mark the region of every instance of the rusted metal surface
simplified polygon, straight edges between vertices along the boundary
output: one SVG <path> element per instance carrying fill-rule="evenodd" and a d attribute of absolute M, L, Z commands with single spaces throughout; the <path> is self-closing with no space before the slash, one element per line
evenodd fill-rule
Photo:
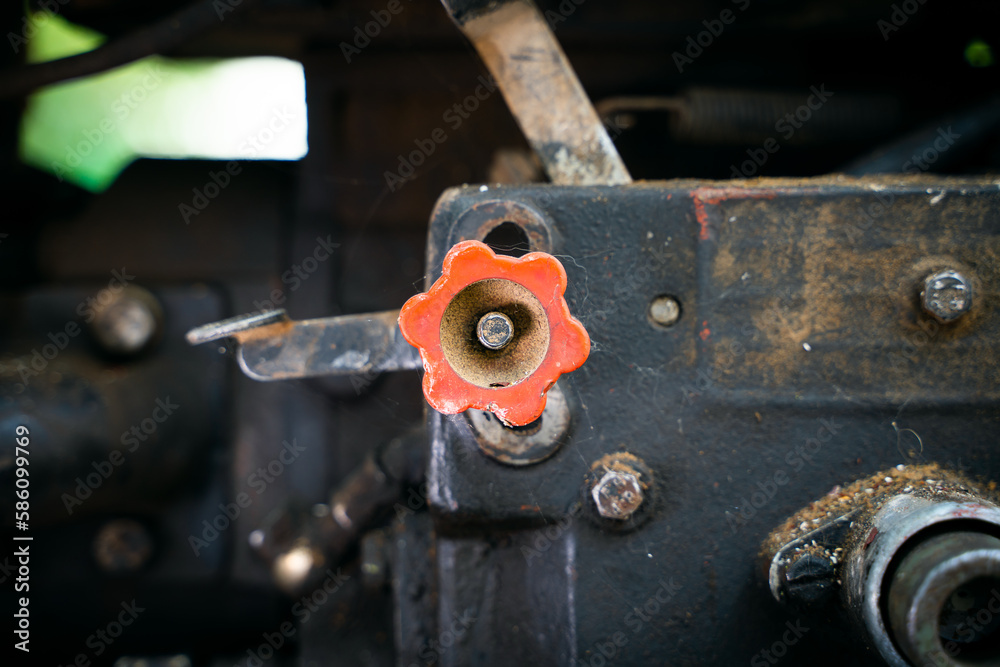
<path fill-rule="evenodd" d="M 462 380 L 482 388 L 503 388 L 515 385 L 531 376 L 540 366 L 545 359 L 552 338 L 547 315 L 538 296 L 514 280 L 500 279 L 486 279 L 477 281 L 462 289 L 452 297 L 443 313 L 439 329 L 441 350 L 447 363 Z M 481 320 L 483 311 L 501 310 L 509 312 L 512 323 L 511 329 L 517 332 L 511 345 L 490 346 L 480 343 L 477 335 L 469 335 Z M 485 405 L 476 407 L 489 409 Z"/>
<path fill-rule="evenodd" d="M 203 343 L 226 338 L 254 330 L 258 330 L 276 323 L 285 323 L 289 321 L 286 312 L 282 309 L 237 316 L 216 322 L 207 324 L 193 329 L 186 334 L 186 340 L 192 345 L 197 345 Z"/>
<path fill-rule="evenodd" d="M 552 183 L 567 185 L 625 184 L 631 182 L 631 177 L 557 40 L 545 19 L 531 0 L 511 0 L 472 7 L 460 0 L 444 0 L 445 5 L 458 25 L 475 46 L 498 84 L 519 125 L 543 163 Z"/>
<path fill-rule="evenodd" d="M 263 335 L 259 332 L 240 335 L 241 346 L 238 355 L 240 366 L 248 376 L 260 380 L 276 380 L 331 375 L 362 375 L 374 380 L 374 375 L 388 371 L 413 370 L 421 367 L 419 355 L 402 337 L 396 323 L 398 311 L 387 311 L 380 313 L 343 316 L 294 322 L 277 336 Z"/>
<path fill-rule="evenodd" d="M 506 427 L 488 411 L 468 410 L 465 414 L 474 432 L 480 451 L 497 461 L 514 466 L 530 465 L 544 460 L 556 452 L 563 443 L 570 424 L 571 415 L 565 396 L 557 383 L 548 393 L 545 408 L 541 417 L 530 425 L 514 428 Z"/>
<path fill-rule="evenodd" d="M 1000 264 L 1000 238 L 997 233 L 997 190 L 992 181 L 883 180 L 863 182 L 830 179 L 801 187 L 707 193 L 699 188 L 694 199 L 701 243 L 702 303 L 713 305 L 700 314 L 697 338 L 713 383 L 750 397 L 765 386 L 788 398 L 809 388 L 832 401 L 838 387 L 859 399 L 904 401 L 993 400 L 997 397 L 995 337 L 1000 323 L 986 308 L 944 325 L 922 311 L 919 296 L 926 275 L 947 265 L 968 275 L 973 293 L 995 294 Z M 984 363 L 971 367 L 966 361 L 974 349 Z M 747 236 L 750 229 L 758 236 L 782 240 L 758 243 Z M 729 329 L 738 321 L 746 322 L 746 329 Z"/>
<path fill-rule="evenodd" d="M 1000 330 L 1000 320 L 990 308 L 975 308 L 954 322 L 943 324 L 922 311 L 920 293 L 926 276 L 946 266 L 962 271 L 981 304 L 996 298 L 1000 263 L 997 205 L 1000 194 L 993 179 L 953 179 L 925 176 L 886 176 L 877 178 L 763 179 L 727 182 L 679 181 L 637 184 L 619 197 L 610 189 L 543 192 L 538 188 L 492 189 L 487 196 L 509 195 L 506 203 L 482 202 L 473 187 L 445 193 L 435 214 L 456 216 L 434 233 L 445 245 L 481 236 L 492 222 L 477 225 L 483 208 L 530 206 L 550 230 L 532 238 L 555 238 L 551 252 L 564 258 L 568 271 L 578 262 L 576 283 L 569 282 L 592 311 L 583 321 L 617 340 L 621 333 L 601 313 L 622 311 L 621 303 L 643 298 L 643 311 L 657 292 L 669 290 L 681 306 L 671 364 L 696 362 L 697 375 L 681 382 L 678 390 L 691 397 L 727 394 L 751 399 L 765 389 L 789 401 L 805 392 L 822 400 L 955 401 L 972 389 L 976 401 L 997 398 L 995 338 Z M 610 240 L 600 221 L 623 216 L 636 222 L 629 234 L 652 234 L 623 266 L 615 266 L 612 249 L 625 246 Z M 595 303 L 599 290 L 595 275 L 619 281 L 607 287 L 612 303 Z M 441 263 L 441 250 L 431 243 L 429 268 Z M 972 367 L 965 362 L 972 350 L 985 362 Z M 661 276 L 657 285 L 645 282 L 654 275 Z"/>
<path fill-rule="evenodd" d="M 657 184 L 665 196 L 651 197 L 645 184 L 621 199 L 603 189 L 575 195 L 557 187 L 520 194 L 494 188 L 487 166 L 492 151 L 525 143 L 501 96 L 493 93 L 460 127 L 445 124 L 441 113 L 470 95 L 485 71 L 441 7 L 413 2 L 346 66 L 341 44 L 352 45 L 386 0 L 340 3 L 276 0 L 175 53 L 182 57 L 278 54 L 304 63 L 309 104 L 309 156 L 300 162 L 246 161 L 242 175 L 182 230 L 176 207 L 220 165 L 200 161 L 150 160 L 136 162 L 108 192 L 93 198 L 17 163 L 19 103 L 5 106 L 8 203 L 0 271 L 10 288 L 102 276 L 114 265 L 172 284 L 191 282 L 222 289 L 224 302 L 188 326 L 263 307 L 253 303 L 279 287 L 299 318 L 388 310 L 403 304 L 456 240 L 435 240 L 437 262 L 423 263 L 428 215 L 441 192 L 457 183 L 489 183 L 475 203 L 516 198 L 548 222 L 529 242 L 561 257 L 571 277 L 569 298 L 596 333 L 594 357 L 565 388 L 574 414 L 563 446 L 539 464 L 518 469 L 481 455 L 471 438 L 449 445 L 468 455 L 440 477 L 463 520 L 480 523 L 472 532 L 452 525 L 450 512 L 430 514 L 417 494 L 407 496 L 405 526 L 389 542 L 399 550 L 389 601 L 361 589 L 357 572 L 301 626 L 273 661 L 376 667 L 414 664 L 470 608 L 478 620 L 438 659 L 439 664 L 746 665 L 786 632 L 787 616 L 752 576 L 749 561 L 767 532 L 789 513 L 846 479 L 890 468 L 913 451 L 999 480 L 996 405 L 967 381 L 949 346 L 969 341 L 963 362 L 981 378 L 993 362 L 993 320 L 978 313 L 963 339 L 906 328 L 909 346 L 882 351 L 913 365 L 919 400 L 879 392 L 907 378 L 906 371 L 823 374 L 822 360 L 776 356 L 783 377 L 754 384 L 768 350 L 748 365 L 738 344 L 760 340 L 751 320 L 771 303 L 732 304 L 745 291 L 743 281 L 717 281 L 700 292 L 699 252 L 745 264 L 747 289 L 770 290 L 822 281 L 816 270 L 801 280 L 794 266 L 823 255 L 807 238 L 839 229 L 840 216 L 868 224 L 853 202 L 838 206 L 834 217 L 799 227 L 812 202 L 798 191 L 760 202 L 756 215 L 722 227 L 749 202 L 710 200 L 726 183 Z M 209 662 L 244 656 L 285 620 L 292 600 L 274 595 L 267 572 L 247 548 L 247 536 L 282 501 L 317 503 L 379 443 L 423 414 L 418 373 L 393 373 L 357 396 L 349 378 L 266 384 L 223 373 L 227 357 L 211 345 L 183 352 L 199 364 L 198 390 L 218 386 L 224 402 L 184 401 L 180 415 L 135 454 L 162 450 L 167 464 L 195 446 L 205 458 L 173 513 L 148 513 L 159 548 L 144 575 L 110 582 L 85 558 L 97 524 L 77 522 L 48 532 L 32 565 L 44 585 L 32 590 L 33 626 L 59 630 L 39 646 L 46 664 L 67 664 L 93 630 L 116 610 L 106 587 L 135 581 L 156 622 L 135 624 L 113 650 L 162 647 Z M 997 17 L 997 2 L 926 3 L 888 43 L 874 24 L 890 15 L 887 5 L 869 2 L 754 3 L 679 77 L 671 60 L 719 9 L 745 3 L 560 3 L 554 0 L 540 9 L 577 11 L 554 30 L 590 96 L 670 92 L 677 85 L 802 87 L 827 81 L 841 97 L 845 85 L 886 92 L 904 102 L 906 128 L 980 100 L 991 68 L 967 67 L 926 45 L 967 43 L 969 16 Z M 983 255 L 974 309 L 996 310 L 995 244 L 973 222 L 989 218 L 973 201 L 985 192 L 958 185 L 939 202 L 913 191 L 881 215 L 853 246 L 856 256 L 910 244 L 951 254 L 966 231 L 967 260 Z M 656 467 L 657 506 L 644 530 L 612 535 L 575 514 L 593 509 L 580 478 L 591 460 L 625 447 Z M 750 149 L 677 142 L 646 114 L 614 140 L 634 176 L 724 178 Z M 295 437 L 310 448 L 197 558 L 185 541 L 228 502 Z M 819 125 L 809 122 L 758 173 L 808 176 L 829 171 L 872 148 L 853 141 L 807 151 L 793 145 Z M 167 4 L 112 1 L 61 4 L 61 16 L 115 38 L 142 16 L 166 15 Z M 779 664 L 884 667 L 878 654 L 853 652 L 846 632 L 826 636 L 821 622 Z M 815 430 L 817 418 L 832 419 L 845 429 L 760 507 L 747 503 Z M 306 256 L 316 233 L 332 233 L 343 249 L 300 289 L 289 292 L 281 274 Z M 996 174 L 996 152 L 956 124 L 964 143 L 981 149 L 981 161 L 951 147 L 932 170 Z M 845 350 L 868 334 L 891 339 L 879 306 L 846 312 L 838 344 Z M 439 127 L 448 137 L 404 185 L 388 193 L 384 176 Z M 682 312 L 673 327 L 654 329 L 643 312 L 658 293 L 677 297 Z M 88 501 L 87 510 L 148 512 L 105 486 Z M 650 617 L 627 616 L 654 601 L 660 575 L 683 588 Z M 219 432 L 204 442 L 188 435 L 204 404 Z M 867 285 L 868 268 L 853 282 L 848 250 L 838 252 L 846 267 L 827 287 Z M 24 15 L 23 3 L 8 3 L 7 24 L 17 33 Z M 803 305 L 781 293 L 780 309 L 794 319 Z M 916 149 L 908 147 L 884 160 L 897 171 Z M 779 258 L 762 284 L 755 266 Z M 705 188 L 695 210 L 684 188 Z M 450 232 L 478 236 L 448 216 Z M 112 441 L 132 423 L 113 421 Z M 878 362 L 878 350 L 861 349 L 866 362 Z M 170 467 L 159 466 L 155 482 L 171 478 Z M 539 181 L 521 166 L 513 178 Z M 936 242 L 934 218 L 949 242 Z"/>

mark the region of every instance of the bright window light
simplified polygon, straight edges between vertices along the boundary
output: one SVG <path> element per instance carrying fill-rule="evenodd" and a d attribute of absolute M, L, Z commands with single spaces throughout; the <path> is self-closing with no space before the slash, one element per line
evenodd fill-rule
<path fill-rule="evenodd" d="M 46 87 L 29 98 L 21 129 L 21 158 L 26 163 L 94 192 L 104 191 L 136 157 L 213 159 L 298 160 L 308 152 L 304 71 L 301 63 L 276 57 L 200 60 L 179 60 L 151 57 L 110 71 Z M 103 41 L 103 36 L 49 14 L 29 42 L 28 59 L 38 62 L 93 49 Z"/>

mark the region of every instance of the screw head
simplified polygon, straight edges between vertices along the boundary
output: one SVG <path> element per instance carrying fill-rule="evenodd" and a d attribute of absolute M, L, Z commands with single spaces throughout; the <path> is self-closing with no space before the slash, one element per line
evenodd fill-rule
<path fill-rule="evenodd" d="M 481 344 L 491 350 L 497 350 L 503 348 L 513 339 L 514 333 L 513 324 L 507 316 L 499 312 L 489 312 L 479 320 L 477 327 L 477 335 Z"/>
<path fill-rule="evenodd" d="M 819 604 L 825 602 L 836 589 L 836 570 L 832 561 L 819 555 L 811 553 L 802 553 L 784 567 L 782 587 L 789 602 L 802 606 Z"/>
<path fill-rule="evenodd" d="M 972 293 L 971 284 L 967 278 L 958 271 L 948 269 L 931 274 L 924 280 L 924 287 L 921 293 L 921 300 L 924 310 L 943 323 L 950 322 L 958 319 L 970 310 L 972 305 Z"/>
<path fill-rule="evenodd" d="M 673 297 L 665 295 L 653 298 L 649 306 L 648 314 L 651 321 L 656 324 L 663 327 L 668 327 L 674 324 L 679 320 L 681 313 L 680 303 Z"/>
<path fill-rule="evenodd" d="M 635 473 L 616 470 L 608 470 L 593 487 L 591 493 L 599 513 L 602 517 L 619 520 L 627 520 L 637 511 L 644 499 L 643 491 L 638 477 Z"/>

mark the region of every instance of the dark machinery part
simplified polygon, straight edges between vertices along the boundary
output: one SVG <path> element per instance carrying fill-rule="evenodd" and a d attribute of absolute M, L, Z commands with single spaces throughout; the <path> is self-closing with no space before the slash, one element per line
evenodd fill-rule
<path fill-rule="evenodd" d="M 919 293 L 936 267 L 914 246 L 894 248 L 890 261 L 880 248 L 900 233 L 935 244 L 938 261 L 953 262 L 991 291 L 998 267 L 987 268 L 970 253 L 991 252 L 998 239 L 995 186 L 895 177 L 873 184 L 834 179 L 719 185 L 695 184 L 589 189 L 504 188 L 506 199 L 530 206 L 562 233 L 555 254 L 591 259 L 568 267 L 570 309 L 590 304 L 584 322 L 599 347 L 644 349 L 651 368 L 670 365 L 670 382 L 623 369 L 615 355 L 594 354 L 580 370 L 559 382 L 578 407 L 572 414 L 571 443 L 540 464 L 522 469 L 504 468 L 465 454 L 475 443 L 459 418 L 429 413 L 433 429 L 428 484 L 431 506 L 441 522 L 479 528 L 514 523 L 532 523 L 543 537 L 546 525 L 567 526 L 546 536 L 551 546 L 537 555 L 555 569 L 573 571 L 572 582 L 550 583 L 549 594 L 589 600 L 576 616 L 577 660 L 596 656 L 609 631 L 606 618 L 621 618 L 620 630 L 629 634 L 628 609 L 642 609 L 653 592 L 627 573 L 644 571 L 643 580 L 679 584 L 664 624 L 644 623 L 621 651 L 623 662 L 642 659 L 633 649 L 705 664 L 737 664 L 742 653 L 725 642 L 712 643 L 710 630 L 682 622 L 687 609 L 715 608 L 714 617 L 734 636 L 782 634 L 782 614 L 759 606 L 751 619 L 739 611 L 740 600 L 758 595 L 736 563 L 740 553 L 755 552 L 764 528 L 788 515 L 771 498 L 787 489 L 831 488 L 837 480 L 820 471 L 835 469 L 872 430 L 870 419 L 847 408 L 859 400 L 881 415 L 886 430 L 900 403 L 934 421 L 958 419 L 958 394 L 973 389 L 984 407 L 996 399 L 994 361 L 984 358 L 980 373 L 967 368 L 960 382 L 947 370 L 971 349 L 990 350 L 1000 324 L 989 309 L 971 308 L 966 317 L 944 326 L 922 310 Z M 432 222 L 430 256 L 434 264 L 452 244 L 483 232 L 466 214 L 485 196 L 472 187 L 445 194 Z M 623 450 L 650 468 L 652 483 L 627 526 L 615 526 L 626 507 L 609 499 L 613 493 L 634 503 L 639 495 L 622 480 L 609 480 L 609 494 L 589 475 L 592 463 Z M 599 223 L 627 197 L 629 205 L 618 232 L 647 240 L 636 253 L 627 246 L 609 251 Z M 993 230 L 972 248 L 938 225 L 940 206 L 959 206 L 970 228 Z M 668 290 L 683 307 L 681 319 L 667 329 L 646 319 L 649 300 Z M 821 568 L 802 561 L 786 578 L 815 598 L 830 598 Z M 990 450 L 989 428 L 953 444 L 935 442 L 939 457 L 957 461 L 959 451 Z M 856 212 L 876 203 L 882 187 L 894 193 L 894 203 L 878 225 L 860 232 Z M 462 604 L 487 604 L 476 578 L 488 576 L 491 565 L 462 579 Z M 566 645 L 532 645 L 515 654 L 526 660 L 541 655 L 553 663 L 566 660 Z M 463 648 L 456 663 L 498 650 L 493 638 L 477 635 L 478 644 Z M 848 660 L 867 665 L 862 641 L 839 640 Z M 724 461 L 750 446 L 759 458 L 736 471 Z M 653 425 L 636 423 L 623 415 L 636 407 L 657 417 Z M 784 264 L 778 257 L 790 253 L 822 259 L 813 265 Z M 698 586 L 708 571 L 722 597 Z M 740 490 L 738 506 L 712 482 Z M 787 239 L 791 245 L 761 246 L 760 237 Z M 664 432 L 683 445 L 683 451 L 661 445 Z M 755 408 L 765 391 L 772 399 L 766 414 Z M 615 437 L 594 439 L 587 434 L 607 428 Z M 780 441 L 786 446 L 760 449 L 754 443 Z M 505 564 L 530 552 L 495 557 Z M 539 634 L 551 617 L 531 621 Z M 514 538 L 533 544 L 531 530 Z M 807 641 L 824 643 L 820 632 Z"/>
<path fill-rule="evenodd" d="M 371 528 L 373 520 L 402 497 L 406 486 L 417 486 L 422 482 L 425 463 L 425 437 L 422 429 L 415 429 L 412 433 L 392 441 L 377 449 L 333 491 L 327 504 L 306 508 L 280 507 L 249 539 L 250 545 L 271 567 L 275 580 L 281 588 L 292 594 L 307 593 L 321 584 L 326 569 L 340 562 L 349 548 L 355 545 L 365 530 Z"/>
<path fill-rule="evenodd" d="M 189 56 L 275 53 L 303 60 L 308 88 L 310 153 L 299 165 L 251 164 L 191 227 L 180 229 L 175 208 L 206 175 L 204 163 L 140 161 L 106 194 L 90 198 L 11 162 L 12 231 L 0 230 L 3 300 L 0 426 L 30 425 L 32 434 L 36 655 L 45 664 L 204 666 L 611 664 L 967 665 L 997 663 L 998 507 L 995 495 L 1000 261 L 995 103 L 983 73 L 952 69 L 970 25 L 997 26 L 995 6 L 921 7 L 888 39 L 877 27 L 892 10 L 860 1 L 721 8 L 707 4 L 474 2 L 353 8 L 299 0 L 156 3 L 141 10 L 105 0 L 67 5 L 62 12 L 111 34 L 107 47 L 52 63 L 24 66 L 8 53 L 0 80 L 5 126 L 15 127 L 23 92 L 160 51 Z M 545 408 L 513 426 L 490 400 L 455 415 L 432 410 L 421 399 L 417 370 L 427 365 L 396 324 L 401 304 L 442 277 L 448 252 L 471 241 L 511 258 L 546 252 L 564 267 L 558 295 L 589 332 L 593 352 L 579 370 L 532 390 Z M 482 285 L 453 303 L 462 326 L 432 331 L 478 359 L 513 351 L 528 330 L 519 318 L 489 302 Z M 339 237 L 332 258 L 297 288 L 274 289 L 320 231 Z M 90 642 L 130 597 L 150 611 L 97 656 Z M 426 136 L 445 136 L 413 177 L 384 179 Z M 519 384 L 518 370 L 482 364 L 463 374 L 490 390 Z M 98 277 L 120 264 L 140 267 L 142 279 L 102 300 Z M 934 147 L 953 117 L 959 139 L 914 171 L 905 164 Z M 810 118 L 785 137 L 778 123 L 805 106 Z M 625 121 L 649 111 L 668 111 L 672 124 Z M 718 182 L 737 170 L 786 177 Z M 493 78 L 487 80 L 451 22 L 469 39 Z M 0 490 L 13 480 L 13 464 L 0 453 Z M 97 298 L 92 318 L 79 327 L 79 305 Z M 547 307 L 556 297 L 536 288 L 534 298 Z M 823 175 L 851 162 L 853 176 Z"/>
<path fill-rule="evenodd" d="M 32 431 L 32 515 L 36 522 L 57 524 L 68 518 L 123 506 L 162 507 L 181 494 L 186 482 L 200 477 L 198 470 L 206 463 L 206 447 L 219 433 L 214 417 L 223 407 L 220 384 L 225 375 L 223 360 L 203 350 L 191 355 L 181 339 L 186 328 L 206 315 L 220 315 L 219 300 L 201 290 L 167 287 L 156 290 L 157 298 L 149 291 L 131 285 L 114 294 L 107 287 L 96 289 L 70 288 L 41 290 L 27 295 L 18 306 L 31 329 L 14 332 L 17 354 L 0 364 L 0 424 L 12 430 L 20 423 Z M 14 488 L 15 468 L 9 464 L 0 468 L 0 486 Z M 143 305 L 137 307 L 150 318 L 131 315 L 124 304 L 133 299 Z M 163 341 L 153 355 L 134 357 L 161 336 Z M 0 507 L 13 513 L 14 494 L 0 496 Z M 168 315 L 166 330 L 159 332 L 157 321 L 161 307 Z M 29 336 L 35 328 L 48 332 L 41 345 Z M 82 311 L 84 316 L 79 323 L 73 319 Z"/>
<path fill-rule="evenodd" d="M 812 618 L 838 615 L 848 620 L 889 665 L 896 667 L 929 664 L 956 666 L 992 664 L 1000 660 L 999 626 L 988 606 L 1000 582 L 1000 511 L 994 495 L 938 466 L 897 467 L 835 490 L 790 518 L 767 539 L 761 554 L 761 567 L 773 596 L 791 609 Z"/>
<path fill-rule="evenodd" d="M 960 162 L 969 152 L 996 137 L 1000 131 L 1000 100 L 993 99 L 963 113 L 939 119 L 888 146 L 880 148 L 872 154 L 845 166 L 842 172 L 853 175 L 862 175 L 904 172 L 915 173 L 922 170 L 929 160 L 934 162 L 943 161 L 937 168 L 946 167 L 949 162 Z"/>
<path fill-rule="evenodd" d="M 603 99 L 595 105 L 599 115 L 609 123 L 620 124 L 624 115 L 640 112 L 669 112 L 669 125 L 672 136 L 676 141 L 703 144 L 753 145 L 784 135 L 782 142 L 814 145 L 862 138 L 875 139 L 898 127 L 900 112 L 897 101 L 888 96 L 855 94 L 839 91 L 822 100 L 814 94 L 820 90 L 814 87 L 801 92 L 762 92 L 753 90 L 698 88 L 682 91 L 677 97 L 620 97 Z M 798 123 L 794 115 L 802 106 L 811 104 L 809 123 Z"/>

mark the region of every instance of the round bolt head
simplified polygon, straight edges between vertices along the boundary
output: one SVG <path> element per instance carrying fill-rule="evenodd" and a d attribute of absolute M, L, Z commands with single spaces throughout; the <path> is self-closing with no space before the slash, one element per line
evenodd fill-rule
<path fill-rule="evenodd" d="M 162 328 L 162 310 L 156 298 L 145 289 L 134 286 L 127 286 L 110 301 L 98 307 L 90 326 L 96 340 L 107 352 L 117 356 L 126 356 L 135 355 L 148 348 Z"/>
<path fill-rule="evenodd" d="M 636 474 L 609 469 L 593 487 L 591 493 L 600 515 L 606 518 L 620 520 L 626 520 L 639 508 L 644 499 L 642 487 Z"/>
<path fill-rule="evenodd" d="M 152 539 L 143 524 L 131 519 L 115 519 L 104 525 L 96 535 L 93 545 L 93 554 L 99 566 L 104 570 L 111 573 L 122 573 L 138 571 L 149 559 L 153 550 Z"/>
<path fill-rule="evenodd" d="M 492 350 L 497 350 L 503 348 L 513 339 L 514 333 L 513 324 L 507 316 L 499 312 L 489 312 L 479 320 L 477 327 L 477 335 L 481 344 Z"/>
<path fill-rule="evenodd" d="M 951 270 L 943 270 L 930 275 L 925 280 L 921 298 L 923 309 L 937 319 L 944 323 L 953 321 L 959 318 L 970 310 L 972 305 L 972 294 L 971 285 L 967 278 L 957 271 Z"/>
<path fill-rule="evenodd" d="M 648 311 L 649 318 L 656 324 L 663 327 L 670 327 L 679 320 L 681 313 L 680 303 L 673 297 L 664 295 L 654 298 L 650 304 Z"/>

